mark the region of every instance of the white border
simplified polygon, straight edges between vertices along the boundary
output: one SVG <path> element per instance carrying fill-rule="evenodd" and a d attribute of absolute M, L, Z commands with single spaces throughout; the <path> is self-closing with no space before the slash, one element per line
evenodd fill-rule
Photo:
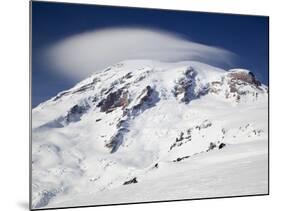
<path fill-rule="evenodd" d="M 0 118 L 0 141 L 1 145 L 0 160 L 1 168 L 0 187 L 1 210 L 27 210 L 28 196 L 28 141 L 29 137 L 28 130 L 29 90 L 28 92 L 29 82 L 28 65 L 29 61 L 28 48 L 29 50 L 28 23 L 28 1 L 22 0 L 2 0 L 0 10 L 0 36 L 1 75 L 0 92 Z M 271 116 L 270 120 L 271 154 L 271 195 L 263 197 L 253 197 L 177 202 L 133 205 L 92 208 L 70 209 L 68 210 L 115 210 L 117 211 L 153 209 L 166 210 L 225 210 L 231 211 L 244 210 L 268 210 L 280 207 L 280 168 L 281 140 L 279 139 L 280 115 L 281 106 L 280 103 L 281 70 L 279 62 L 281 46 L 280 47 L 281 31 L 280 23 L 281 17 L 279 2 L 275 0 L 212 0 L 174 0 L 170 1 L 160 0 L 138 0 L 133 2 L 132 0 L 82 0 L 68 0 L 68 2 L 91 3 L 98 4 L 128 6 L 135 6 L 151 8 L 176 9 L 186 10 L 237 13 L 263 15 L 270 15 L 270 89 L 271 105 L 270 110 Z"/>

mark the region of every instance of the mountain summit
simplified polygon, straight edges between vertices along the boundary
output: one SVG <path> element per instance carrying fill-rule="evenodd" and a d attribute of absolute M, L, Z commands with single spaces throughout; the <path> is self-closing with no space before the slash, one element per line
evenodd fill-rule
<path fill-rule="evenodd" d="M 234 194 L 242 192 L 247 195 L 265 191 L 266 174 L 253 175 L 258 172 L 251 170 L 254 164 L 261 167 L 257 171 L 265 168 L 267 164 L 259 165 L 258 160 L 266 163 L 267 144 L 268 88 L 259 81 L 252 72 L 242 69 L 225 70 L 201 63 L 192 61 L 169 63 L 145 60 L 129 60 L 115 64 L 89 77 L 68 90 L 59 93 L 54 97 L 32 109 L 32 199 L 34 208 L 62 206 L 71 206 L 71 197 L 81 201 L 81 205 L 94 204 L 132 202 L 188 198 L 219 196 L 229 192 L 230 184 L 237 184 Z M 212 168 L 224 178 L 215 178 L 210 184 L 217 187 L 216 195 L 204 186 L 204 176 L 212 174 Z M 234 183 L 226 183 L 231 180 L 226 176 L 241 168 L 246 171 L 239 177 L 233 177 Z M 242 157 L 246 159 L 250 163 L 244 163 Z M 250 186 L 246 191 L 245 185 Z M 244 175 L 248 168 L 248 175 Z M 253 180 L 248 180 L 253 176 Z M 182 189 L 186 187 L 188 191 Z M 233 160 L 237 161 L 234 165 Z"/>

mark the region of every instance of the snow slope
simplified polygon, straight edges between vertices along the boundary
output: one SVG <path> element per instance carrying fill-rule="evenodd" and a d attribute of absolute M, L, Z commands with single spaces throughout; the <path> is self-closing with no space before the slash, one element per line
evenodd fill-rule
<path fill-rule="evenodd" d="M 268 88 L 260 83 L 250 71 L 242 69 L 235 69 L 227 71 L 194 61 L 188 61 L 176 63 L 166 63 L 144 60 L 132 60 L 118 63 L 103 70 L 82 81 L 69 90 L 63 91 L 53 98 L 37 106 L 32 112 L 32 207 L 39 208 L 92 205 L 117 203 L 179 199 L 267 193 Z"/>
<path fill-rule="evenodd" d="M 106 190 L 93 195 L 84 194 L 74 198 L 58 198 L 53 201 L 52 205 L 56 207 L 84 205 L 94 205 L 128 203 L 152 201 L 174 200 L 204 198 L 232 196 L 245 195 L 263 194 L 267 192 L 267 183 L 268 179 L 267 168 L 267 150 L 266 141 L 260 141 L 251 143 L 239 144 L 231 146 L 220 151 L 216 150 L 208 153 L 196 155 L 186 161 L 179 163 L 166 162 L 160 165 L 158 169 L 153 169 L 144 175 L 139 176 L 140 182 L 132 185 L 120 186 L 114 189 Z"/>

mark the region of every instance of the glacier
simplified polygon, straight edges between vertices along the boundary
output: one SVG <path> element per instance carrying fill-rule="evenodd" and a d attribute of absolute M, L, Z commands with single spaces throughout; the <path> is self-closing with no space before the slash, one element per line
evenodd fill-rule
<path fill-rule="evenodd" d="M 149 60 L 126 60 L 108 67 L 94 74 L 77 84 L 73 88 L 61 92 L 49 100 L 40 104 L 32 110 L 32 208 L 43 208 L 95 205 L 128 203 L 245 195 L 268 194 L 268 87 L 260 82 L 251 71 L 243 69 L 226 70 L 195 61 L 168 63 Z"/>

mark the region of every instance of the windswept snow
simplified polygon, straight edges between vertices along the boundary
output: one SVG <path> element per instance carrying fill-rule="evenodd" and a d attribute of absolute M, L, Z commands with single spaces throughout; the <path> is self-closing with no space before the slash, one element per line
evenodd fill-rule
<path fill-rule="evenodd" d="M 33 109 L 32 114 L 32 207 L 43 208 L 137 202 L 242 195 L 263 194 L 267 193 L 267 179 L 268 88 L 260 83 L 250 71 L 241 69 L 227 71 L 202 63 L 191 61 L 175 63 L 164 63 L 146 60 L 127 60 L 111 66 L 89 77 L 68 90 L 64 91 Z"/>
<path fill-rule="evenodd" d="M 215 150 L 206 154 L 199 154 L 179 163 L 166 162 L 159 164 L 158 168 L 154 168 L 137 177 L 138 183 L 130 185 L 122 186 L 112 189 L 107 190 L 91 195 L 86 194 L 73 198 L 56 198 L 52 204 L 54 207 L 82 205 L 95 205 L 155 201 L 189 199 L 219 197 L 246 195 L 263 194 L 267 192 L 267 188 L 268 176 L 267 172 L 268 168 L 267 157 L 267 143 L 264 139 L 263 141 L 236 145 L 232 145 L 220 151 Z"/>

